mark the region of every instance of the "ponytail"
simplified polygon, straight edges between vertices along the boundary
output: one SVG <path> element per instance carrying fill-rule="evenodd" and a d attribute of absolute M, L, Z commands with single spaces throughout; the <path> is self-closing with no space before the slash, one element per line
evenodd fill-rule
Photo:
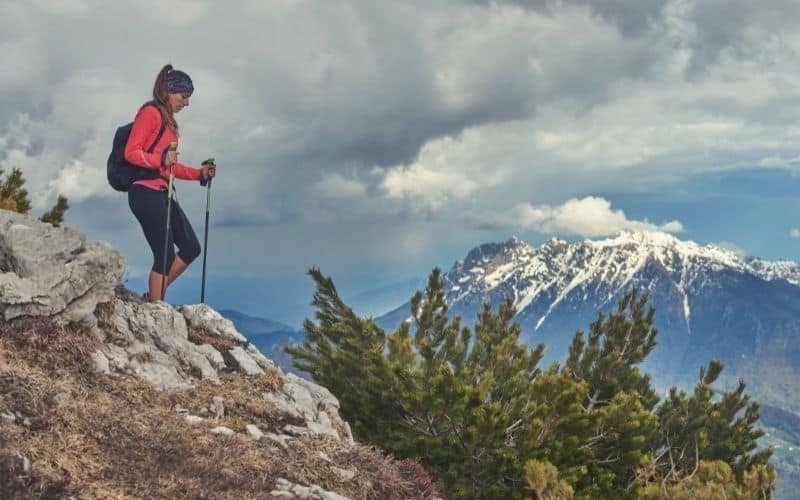
<path fill-rule="evenodd" d="M 167 88 L 167 76 L 169 72 L 173 71 L 173 65 L 167 64 L 161 69 L 156 78 L 153 89 L 153 99 L 152 103 L 157 106 L 161 112 L 162 118 L 173 131 L 176 135 L 178 132 L 178 126 L 168 102 L 169 94 Z"/>

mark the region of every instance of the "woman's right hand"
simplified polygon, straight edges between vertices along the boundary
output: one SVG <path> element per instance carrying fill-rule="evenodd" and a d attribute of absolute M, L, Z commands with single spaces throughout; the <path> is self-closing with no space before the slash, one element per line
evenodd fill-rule
<path fill-rule="evenodd" d="M 201 168 L 201 175 L 204 180 L 207 180 L 211 178 L 215 177 L 216 169 L 215 164 L 211 163 L 206 163 Z"/>
<path fill-rule="evenodd" d="M 173 165 L 173 164 L 177 163 L 178 156 L 178 152 L 175 150 L 168 150 L 165 156 L 164 163 L 164 165 L 168 167 Z"/>

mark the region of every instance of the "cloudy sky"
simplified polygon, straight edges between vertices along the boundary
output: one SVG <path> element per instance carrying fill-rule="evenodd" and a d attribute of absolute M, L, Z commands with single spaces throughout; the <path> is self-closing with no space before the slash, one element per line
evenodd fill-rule
<path fill-rule="evenodd" d="M 168 62 L 192 75 L 196 90 L 189 107 L 179 114 L 182 161 L 195 165 L 210 155 L 218 159 L 209 247 L 208 301 L 217 308 L 232 308 L 297 325 L 308 312 L 313 286 L 305 271 L 313 265 L 332 276 L 344 297 L 426 276 L 435 265 L 447 269 L 475 245 L 516 235 L 535 245 L 554 235 L 570 240 L 604 237 L 620 230 L 658 229 L 701 243 L 721 243 L 764 258 L 800 260 L 800 31 L 800 4 L 792 0 L 572 0 L 485 1 L 371 0 L 170 1 L 4 0 L 0 6 L 0 166 L 22 168 L 39 214 L 61 193 L 71 200 L 66 223 L 78 225 L 90 238 L 107 240 L 127 256 L 126 284 L 141 292 L 152 257 L 124 196 L 106 185 L 105 164 L 116 127 L 129 121 L 149 95 L 158 70 Z M 205 193 L 193 182 L 178 186 L 180 201 L 202 239 Z M 176 285 L 169 299 L 177 303 L 198 301 L 201 267 L 198 262 Z"/>

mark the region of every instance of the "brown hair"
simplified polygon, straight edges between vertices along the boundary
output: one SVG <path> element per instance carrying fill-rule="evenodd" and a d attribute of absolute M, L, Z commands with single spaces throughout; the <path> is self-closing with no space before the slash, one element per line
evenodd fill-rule
<path fill-rule="evenodd" d="M 171 64 L 167 64 L 161 69 L 156 78 L 153 89 L 153 99 L 152 104 L 155 104 L 161 112 L 162 118 L 177 136 L 178 133 L 178 126 L 168 100 L 169 94 L 167 88 L 167 74 L 174 69 Z"/>

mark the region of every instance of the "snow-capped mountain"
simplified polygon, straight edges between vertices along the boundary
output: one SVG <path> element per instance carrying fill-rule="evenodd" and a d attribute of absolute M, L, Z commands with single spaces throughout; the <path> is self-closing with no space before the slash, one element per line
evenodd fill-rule
<path fill-rule="evenodd" d="M 472 323 L 486 300 L 496 306 L 509 297 L 513 298 L 525 340 L 530 344 L 545 342 L 548 361 L 563 361 L 576 330 L 586 330 L 598 313 L 615 307 L 622 294 L 634 287 L 649 292 L 651 304 L 656 307 L 656 324 L 660 331 L 659 344 L 645 366 L 661 385 L 693 383 L 699 368 L 713 357 L 726 363 L 728 376 L 736 376 L 762 371 L 765 363 L 794 369 L 800 358 L 800 265 L 787 261 L 768 261 L 742 255 L 732 250 L 713 245 L 704 246 L 660 232 L 623 232 L 609 239 L 571 243 L 552 238 L 539 247 L 534 247 L 515 237 L 504 242 L 480 245 L 455 264 L 446 275 L 447 297 L 451 312 Z M 406 304 L 380 319 L 380 324 L 392 328 L 409 316 Z"/>

